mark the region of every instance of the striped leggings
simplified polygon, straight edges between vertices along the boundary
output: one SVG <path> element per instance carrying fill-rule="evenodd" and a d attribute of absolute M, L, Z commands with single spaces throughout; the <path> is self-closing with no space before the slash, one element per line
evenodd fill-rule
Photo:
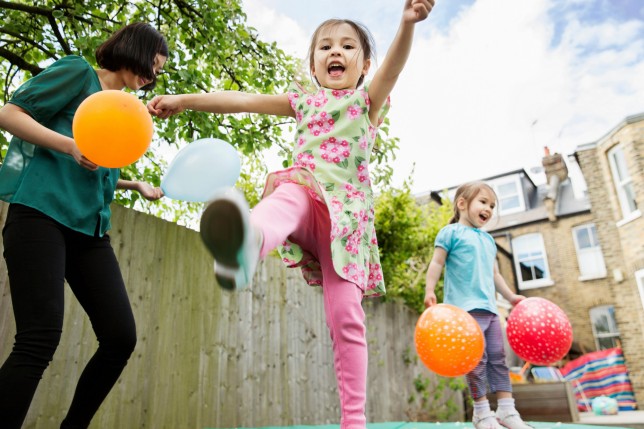
<path fill-rule="evenodd" d="M 484 336 L 485 342 L 485 349 L 480 362 L 471 372 L 466 375 L 467 382 L 472 398 L 475 400 L 484 396 L 491 392 L 503 391 L 506 392 L 512 392 L 508 368 L 505 362 L 505 354 L 502 329 L 499 316 L 491 312 L 480 310 L 469 311 L 480 326 Z"/>

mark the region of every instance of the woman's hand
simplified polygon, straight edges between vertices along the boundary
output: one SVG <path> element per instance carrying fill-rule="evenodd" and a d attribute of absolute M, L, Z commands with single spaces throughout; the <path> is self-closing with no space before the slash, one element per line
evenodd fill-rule
<path fill-rule="evenodd" d="M 144 182 L 121 179 L 119 179 L 116 186 L 117 189 L 136 191 L 147 200 L 152 201 L 158 200 L 164 196 L 163 192 L 160 187 L 155 187 L 149 184 Z"/>
<path fill-rule="evenodd" d="M 154 187 L 148 183 L 142 182 L 138 182 L 137 189 L 140 194 L 146 199 L 150 201 L 156 201 L 164 196 L 162 189 L 158 187 Z"/>
<path fill-rule="evenodd" d="M 88 159 L 82 154 L 78 148 L 74 142 L 69 153 L 80 166 L 91 171 L 94 171 L 98 169 L 98 165 L 97 165 Z"/>

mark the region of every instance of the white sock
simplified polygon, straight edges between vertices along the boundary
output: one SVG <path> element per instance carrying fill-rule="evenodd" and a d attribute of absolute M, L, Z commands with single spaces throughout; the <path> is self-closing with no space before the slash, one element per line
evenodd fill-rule
<path fill-rule="evenodd" d="M 485 415 L 490 413 L 491 412 L 490 405 L 488 400 L 483 400 L 485 401 L 480 401 L 474 402 L 474 406 L 473 413 L 476 416 Z"/>
<path fill-rule="evenodd" d="M 513 411 L 515 408 L 515 402 L 514 398 L 509 397 L 511 398 L 504 398 L 498 399 L 497 403 L 498 405 L 498 410 L 509 411 Z"/>

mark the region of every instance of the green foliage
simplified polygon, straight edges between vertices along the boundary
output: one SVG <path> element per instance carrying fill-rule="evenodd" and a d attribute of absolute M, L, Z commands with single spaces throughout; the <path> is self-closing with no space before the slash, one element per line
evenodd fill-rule
<path fill-rule="evenodd" d="M 0 92 L 0 96 L 5 102 L 19 85 L 57 59 L 70 54 L 81 55 L 95 65 L 94 49 L 117 29 L 130 22 L 141 21 L 149 22 L 164 34 L 169 44 L 170 55 L 164 71 L 160 76 L 155 93 L 211 92 L 217 90 L 236 90 L 271 93 L 283 91 L 293 76 L 298 76 L 299 62 L 288 56 L 274 44 L 260 41 L 254 29 L 248 26 L 239 0 L 192 0 L 173 2 L 150 2 L 139 0 L 127 3 L 114 1 L 80 0 L 22 0 L 13 2 L 0 2 L 0 19 L 4 23 L 0 30 L 0 72 L 5 77 Z M 244 167 L 240 187 L 247 191 L 250 200 L 257 201 L 256 188 L 262 188 L 260 179 L 267 171 L 262 161 L 264 151 L 272 145 L 287 146 L 280 124 L 288 122 L 285 118 L 255 115 L 216 115 L 197 112 L 185 112 L 166 121 L 155 120 L 156 138 L 152 149 L 136 163 L 121 170 L 123 177 L 158 185 L 172 155 L 191 141 L 205 137 L 220 138 L 230 142 L 240 150 Z M 124 192 L 117 195 L 117 202 L 174 220 L 182 219 L 188 225 L 201 208 L 201 204 L 162 201 L 150 204 L 140 199 L 137 193 Z M 6 135 L 0 136 L 0 153 L 5 154 L 7 147 Z M 154 94 L 138 93 L 144 103 Z"/>
<path fill-rule="evenodd" d="M 415 413 L 415 421 L 449 421 L 459 412 L 459 405 L 455 403 L 453 398 L 445 399 L 450 392 L 462 392 L 466 387 L 463 377 L 453 378 L 442 377 L 438 376 L 434 382 L 429 378 L 422 375 L 418 375 L 414 380 L 414 384 L 418 397 L 416 401 L 418 405 L 418 409 Z M 415 398 L 410 398 L 409 402 L 413 403 Z"/>
<path fill-rule="evenodd" d="M 454 417 L 460 418 L 457 414 L 460 408 L 454 398 L 460 399 L 461 395 L 450 395 L 450 393 L 465 391 L 466 385 L 463 377 L 450 378 L 439 376 L 431 378 L 422 374 L 417 374 L 414 380 L 414 384 L 415 394 L 411 395 L 407 400 L 409 407 L 406 412 L 410 421 L 452 421 Z M 406 365 L 416 364 L 418 359 L 415 353 L 408 349 L 403 355 L 403 360 Z"/>
<path fill-rule="evenodd" d="M 410 192 L 410 184 L 405 182 L 402 189 L 387 188 L 376 199 L 376 227 L 381 255 L 381 264 L 383 269 L 387 291 L 385 300 L 401 300 L 420 313 L 424 310 L 425 277 L 433 252 L 433 244 L 438 231 L 447 224 L 451 215 L 451 203 L 444 200 L 441 206 L 431 202 L 422 206 Z M 442 300 L 442 280 L 436 288 L 437 299 Z"/>
<path fill-rule="evenodd" d="M 390 120 L 386 116 L 383 122 L 380 126 L 379 130 L 372 154 L 372 164 L 376 167 L 371 169 L 371 175 L 374 185 L 381 188 L 390 188 L 393 171 L 391 164 L 396 158 L 396 153 L 399 148 L 399 138 L 390 136 Z"/>

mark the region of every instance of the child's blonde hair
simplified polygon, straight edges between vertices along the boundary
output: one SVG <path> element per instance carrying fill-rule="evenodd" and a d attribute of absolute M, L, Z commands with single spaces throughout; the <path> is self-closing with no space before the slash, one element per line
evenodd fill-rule
<path fill-rule="evenodd" d="M 469 206 L 470 202 L 478 195 L 481 190 L 486 189 L 490 191 L 494 196 L 496 200 L 499 200 L 493 188 L 484 182 L 480 181 L 474 181 L 463 184 L 459 186 L 456 192 L 453 203 L 454 209 L 454 214 L 449 222 L 450 224 L 459 222 L 460 214 L 457 203 L 460 198 L 463 198 L 467 206 Z"/>
<path fill-rule="evenodd" d="M 360 43 L 364 61 L 373 58 L 375 59 L 376 54 L 375 49 L 375 43 L 372 35 L 366 26 L 358 22 L 347 19 L 328 19 L 319 25 L 312 35 L 308 53 L 309 61 L 309 70 L 313 68 L 314 64 L 314 58 L 315 48 L 320 32 L 327 27 L 335 27 L 344 24 L 351 26 L 357 34 L 359 43 Z M 365 75 L 362 75 L 358 81 L 357 86 L 358 88 L 364 80 Z"/>

